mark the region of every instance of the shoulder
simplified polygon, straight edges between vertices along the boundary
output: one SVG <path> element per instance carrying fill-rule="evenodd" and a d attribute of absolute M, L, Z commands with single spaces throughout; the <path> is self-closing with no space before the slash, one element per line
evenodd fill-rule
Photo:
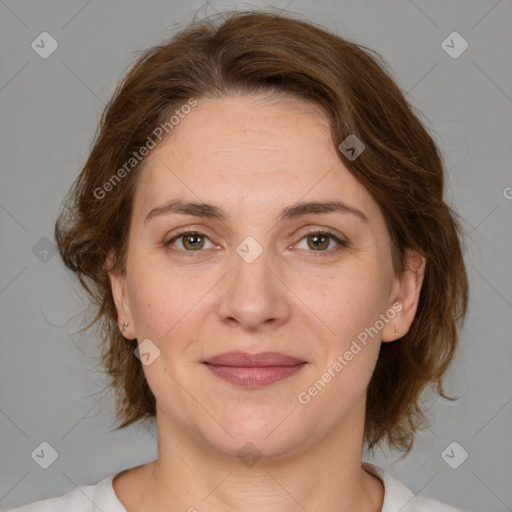
<path fill-rule="evenodd" d="M 384 486 L 384 498 L 382 512 L 396 512 L 399 510 L 402 512 L 465 512 L 461 510 L 450 506 L 437 500 L 414 494 L 405 484 L 392 475 L 389 471 L 368 462 L 363 462 L 363 468 L 369 472 L 380 478 Z"/>
<path fill-rule="evenodd" d="M 119 472 L 111 474 L 97 484 L 77 487 L 61 496 L 34 501 L 20 507 L 6 510 L 0 508 L 0 512 L 68 512 L 72 510 L 74 512 L 96 512 L 99 510 L 107 510 L 110 512 L 127 512 L 118 499 L 114 491 L 112 484 L 112 480 Z"/>

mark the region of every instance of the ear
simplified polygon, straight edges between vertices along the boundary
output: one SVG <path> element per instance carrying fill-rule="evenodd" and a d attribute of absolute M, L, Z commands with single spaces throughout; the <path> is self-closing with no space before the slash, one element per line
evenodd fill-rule
<path fill-rule="evenodd" d="M 114 269 L 115 257 L 115 253 L 111 250 L 106 257 L 106 266 L 109 276 L 114 302 L 116 307 L 119 329 L 124 337 L 128 339 L 135 339 L 135 328 L 131 312 L 126 285 L 126 277 L 116 269 Z M 128 325 L 124 331 L 122 331 L 123 326 L 126 322 Z"/>
<path fill-rule="evenodd" d="M 406 253 L 405 270 L 401 275 L 395 278 L 393 289 L 388 307 L 388 311 L 393 310 L 397 313 L 385 326 L 383 330 L 382 342 L 390 342 L 396 340 L 404 336 L 408 332 L 413 321 L 416 313 L 423 281 L 426 263 L 426 259 L 416 251 L 409 249 Z M 399 335 L 394 335 L 397 330 Z"/>

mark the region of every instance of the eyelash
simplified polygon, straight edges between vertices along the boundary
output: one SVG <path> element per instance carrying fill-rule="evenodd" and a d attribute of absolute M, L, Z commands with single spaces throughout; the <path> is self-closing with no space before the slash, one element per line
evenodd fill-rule
<path fill-rule="evenodd" d="M 331 232 L 315 229 L 303 232 L 303 236 L 298 240 L 301 241 L 309 235 L 314 234 L 326 236 L 338 243 L 337 247 L 325 250 L 313 251 L 315 250 L 309 250 L 306 252 L 316 253 L 314 257 L 321 256 L 328 256 L 341 249 L 348 246 L 347 242 L 339 238 Z M 184 230 L 176 234 L 170 239 L 162 244 L 166 247 L 170 247 L 172 243 L 186 235 L 198 235 L 211 241 L 208 236 L 198 231 L 188 230 Z M 196 251 L 183 250 L 179 249 L 171 249 L 180 252 L 189 253 L 202 252 L 204 251 L 200 249 Z"/>

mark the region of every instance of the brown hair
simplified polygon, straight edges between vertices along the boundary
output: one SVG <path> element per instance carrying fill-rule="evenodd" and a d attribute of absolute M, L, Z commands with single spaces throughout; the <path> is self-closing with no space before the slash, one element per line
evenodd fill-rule
<path fill-rule="evenodd" d="M 116 256 L 115 269 L 124 273 L 128 233 L 134 188 L 141 165 L 134 165 L 118 184 L 105 186 L 117 171 L 136 153 L 161 124 L 167 122 L 172 112 L 192 99 L 270 92 L 286 93 L 319 105 L 330 118 L 333 143 L 337 146 L 352 133 L 364 143 L 365 151 L 354 161 L 339 153 L 343 163 L 379 204 L 390 232 L 395 273 L 403 273 L 405 252 L 409 247 L 426 257 L 426 268 L 416 315 L 408 333 L 396 342 L 383 343 L 368 390 L 364 437 L 370 451 L 382 440 L 407 453 L 413 444 L 415 430 L 426 427 L 425 411 L 420 404 L 421 393 L 432 385 L 443 398 L 442 378 L 453 357 L 458 341 L 458 322 L 465 318 L 468 296 L 468 283 L 461 245 L 461 225 L 455 212 L 443 201 L 444 169 L 439 149 L 386 69 L 385 61 L 377 53 L 296 18 L 259 11 L 227 13 L 219 25 L 209 18 L 193 22 L 166 43 L 146 50 L 124 78 L 105 109 L 88 161 L 73 185 L 55 227 L 55 236 L 63 263 L 76 274 L 90 296 L 96 315 L 87 328 L 101 319 L 103 365 L 116 392 L 117 429 L 155 415 L 155 399 L 147 383 L 140 361 L 134 355 L 135 342 L 127 341 L 120 333 L 104 255 L 113 250 Z M 98 190 L 108 190 L 108 199 L 98 198 Z"/>

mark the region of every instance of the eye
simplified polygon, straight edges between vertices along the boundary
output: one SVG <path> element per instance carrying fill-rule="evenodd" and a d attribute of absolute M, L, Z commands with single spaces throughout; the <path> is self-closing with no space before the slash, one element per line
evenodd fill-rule
<path fill-rule="evenodd" d="M 164 246 L 169 246 L 173 245 L 176 240 L 183 239 L 181 243 L 182 247 L 178 249 L 190 252 L 199 251 L 204 248 L 206 239 L 213 245 L 209 248 L 215 247 L 208 237 L 202 233 L 194 231 L 187 231 L 180 233 L 164 243 Z"/>
<path fill-rule="evenodd" d="M 330 253 L 335 251 L 341 247 L 346 247 L 347 245 L 346 241 L 341 240 L 335 235 L 331 233 L 323 231 L 309 231 L 301 240 L 306 240 L 307 245 L 306 249 L 311 249 L 315 252 L 328 252 Z M 331 250 L 327 251 L 331 242 L 332 241 L 337 243 L 339 246 L 332 251 Z"/>
<path fill-rule="evenodd" d="M 307 246 L 306 249 L 310 249 L 314 252 L 331 253 L 342 247 L 346 247 L 347 243 L 339 238 L 335 235 L 325 231 L 318 230 L 308 232 L 300 239 L 306 241 Z M 175 242 L 181 239 L 181 246 L 176 250 L 188 252 L 198 252 L 205 248 L 205 242 L 208 241 L 211 245 L 210 249 L 216 247 L 206 235 L 200 232 L 194 231 L 183 231 L 162 244 L 165 246 L 173 246 Z M 339 246 L 334 248 L 330 247 L 332 240 Z M 297 244 L 297 248 L 305 249 Z"/>

